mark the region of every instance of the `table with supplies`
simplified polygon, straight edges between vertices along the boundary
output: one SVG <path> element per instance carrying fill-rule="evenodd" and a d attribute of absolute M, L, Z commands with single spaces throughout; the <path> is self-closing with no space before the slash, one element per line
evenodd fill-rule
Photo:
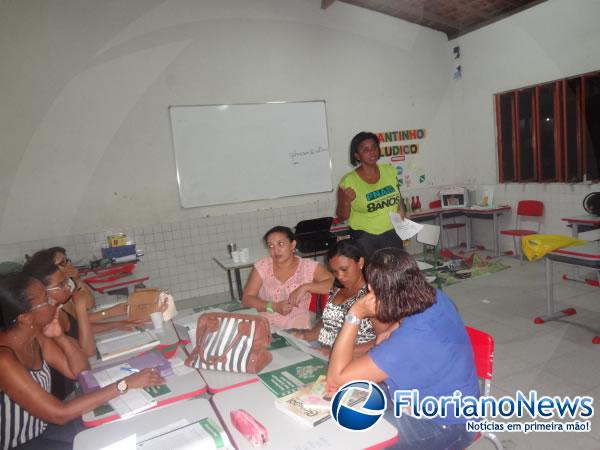
<path fill-rule="evenodd" d="M 103 426 L 89 429 L 78 434 L 75 438 L 73 445 L 73 450 L 96 450 L 112 448 L 120 450 L 141 448 L 148 450 L 158 450 L 184 448 L 193 448 L 189 446 L 195 444 L 195 448 L 212 449 L 233 449 L 216 413 L 208 400 L 203 398 L 194 398 L 141 414 L 126 420 L 110 423 Z"/>
<path fill-rule="evenodd" d="M 393 444 L 398 441 L 398 430 L 383 418 L 372 428 L 367 432 L 354 432 L 343 429 L 331 418 L 313 427 L 304 424 L 282 412 L 275 405 L 276 396 L 262 383 L 253 383 L 236 389 L 217 393 L 212 397 L 211 401 L 222 420 L 234 444 L 238 450 L 250 450 L 255 448 L 233 425 L 230 417 L 231 411 L 241 409 L 245 411 L 266 428 L 268 435 L 267 440 L 260 448 L 266 450 L 272 449 L 277 450 L 286 448 L 305 449 L 359 449 L 363 448 L 376 449 L 382 449 Z"/>
<path fill-rule="evenodd" d="M 150 350 L 146 349 L 139 352 L 134 351 L 122 356 L 103 361 L 97 356 L 90 358 L 90 365 L 93 370 L 106 369 L 101 372 L 101 377 L 118 377 L 118 370 L 126 371 L 131 370 L 128 362 L 141 353 L 148 352 L 160 352 L 169 363 L 172 374 L 166 378 L 166 385 L 143 389 L 146 394 L 138 392 L 154 403 L 148 408 L 154 408 L 203 394 L 207 389 L 206 383 L 197 370 L 185 366 L 184 361 L 187 356 L 183 344 L 180 340 L 171 321 L 164 323 L 162 330 L 148 330 L 148 332 L 157 338 L 159 344 Z M 83 415 L 82 419 L 85 426 L 93 427 L 119 419 L 120 415 L 109 403 Z M 137 409 L 143 410 L 146 406 L 138 404 L 141 400 L 137 397 L 130 399 L 123 397 L 116 400 L 124 400 L 124 409 L 131 408 L 134 414 Z M 131 333 L 113 331 L 98 335 L 96 340 L 107 339 L 116 339 L 117 344 L 120 334 L 122 340 L 128 339 Z M 142 390 L 131 390 L 135 393 Z"/>

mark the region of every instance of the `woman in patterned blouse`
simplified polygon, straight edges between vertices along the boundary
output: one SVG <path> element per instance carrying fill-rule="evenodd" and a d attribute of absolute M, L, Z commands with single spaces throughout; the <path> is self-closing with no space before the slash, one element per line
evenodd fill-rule
<path fill-rule="evenodd" d="M 331 349 L 342 326 L 347 312 L 354 303 L 369 291 L 363 273 L 364 259 L 362 248 L 354 241 L 350 239 L 341 241 L 329 251 L 328 256 L 330 267 L 336 279 L 336 283 L 329 293 L 329 297 L 321 319 L 312 329 L 296 332 L 296 336 L 309 341 L 316 340 L 324 347 L 324 352 L 328 354 Z M 381 335 L 388 327 L 375 319 L 363 319 L 360 325 L 356 340 L 356 354 L 364 353 L 375 344 L 377 335 Z"/>

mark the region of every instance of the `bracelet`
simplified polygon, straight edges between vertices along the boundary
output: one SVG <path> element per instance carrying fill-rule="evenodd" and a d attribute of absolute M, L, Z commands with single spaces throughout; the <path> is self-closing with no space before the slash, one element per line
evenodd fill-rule
<path fill-rule="evenodd" d="M 273 305 L 272 301 L 268 301 L 265 308 L 267 312 L 272 313 L 273 313 Z"/>

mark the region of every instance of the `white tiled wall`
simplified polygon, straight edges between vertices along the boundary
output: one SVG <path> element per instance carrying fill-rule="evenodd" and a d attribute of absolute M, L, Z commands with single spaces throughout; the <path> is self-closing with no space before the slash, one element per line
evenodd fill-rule
<path fill-rule="evenodd" d="M 305 205 L 222 216 L 199 218 L 182 222 L 153 224 L 136 227 L 115 227 L 113 231 L 124 232 L 145 253 L 136 271 L 151 276 L 147 286 L 155 286 L 168 289 L 179 300 L 216 293 L 229 291 L 226 273 L 212 260 L 213 256 L 226 255 L 227 242 L 236 242 L 239 248 L 247 247 L 254 249 L 261 247 L 261 238 L 268 229 L 276 225 L 283 225 L 293 227 L 301 220 L 332 215 L 335 205 L 329 202 L 316 202 Z M 76 263 L 86 263 L 101 256 L 101 246 L 106 245 L 106 232 L 95 232 L 68 236 L 54 239 L 30 241 L 0 246 L 0 261 L 22 261 L 25 254 L 31 254 L 40 249 L 58 245 L 66 248 L 71 259 Z"/>

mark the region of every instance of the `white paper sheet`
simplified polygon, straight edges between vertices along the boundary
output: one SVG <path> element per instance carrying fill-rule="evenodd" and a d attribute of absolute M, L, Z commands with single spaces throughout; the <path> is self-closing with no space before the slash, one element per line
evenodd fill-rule
<path fill-rule="evenodd" d="M 406 240 L 410 239 L 418 233 L 424 226 L 411 220 L 406 218 L 403 221 L 398 213 L 389 212 L 390 218 L 395 230 L 398 235 L 402 240 Z"/>

